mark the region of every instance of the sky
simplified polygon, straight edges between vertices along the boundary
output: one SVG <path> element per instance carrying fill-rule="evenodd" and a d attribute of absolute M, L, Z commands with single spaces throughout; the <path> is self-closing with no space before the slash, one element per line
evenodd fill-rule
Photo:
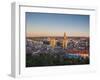
<path fill-rule="evenodd" d="M 75 36 L 88 37 L 89 35 L 89 15 L 70 14 L 66 14 L 50 13 L 38 13 L 30 12 L 26 12 L 25 15 L 26 19 L 25 17 L 26 21 L 26 29 L 27 37 L 33 37 L 48 36 L 63 36 L 64 34 L 65 31 L 67 35 L 68 36 Z"/>

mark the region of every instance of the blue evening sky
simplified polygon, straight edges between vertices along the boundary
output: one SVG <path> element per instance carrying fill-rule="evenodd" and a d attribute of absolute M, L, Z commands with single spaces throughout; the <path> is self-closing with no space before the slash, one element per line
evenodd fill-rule
<path fill-rule="evenodd" d="M 89 15 L 83 15 L 67 14 L 63 14 L 47 13 L 38 13 L 30 12 L 26 12 L 26 29 L 27 33 L 33 33 L 33 34 L 34 36 L 37 32 L 38 34 L 39 32 L 42 37 L 41 33 L 44 32 L 54 33 L 58 36 L 60 36 L 56 34 L 58 33 L 62 33 L 66 32 L 69 36 L 89 36 Z M 34 33 L 35 32 L 36 32 L 35 34 Z"/>

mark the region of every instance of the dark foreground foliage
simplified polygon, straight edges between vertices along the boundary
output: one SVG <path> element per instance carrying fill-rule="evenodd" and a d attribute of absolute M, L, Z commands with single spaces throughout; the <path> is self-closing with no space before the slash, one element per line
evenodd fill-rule
<path fill-rule="evenodd" d="M 51 66 L 64 65 L 76 65 L 85 64 L 89 64 L 89 58 L 87 57 L 88 58 L 78 57 L 76 58 L 72 57 L 74 58 L 64 57 L 64 55 L 60 55 L 54 54 L 55 55 L 47 54 L 43 54 L 33 55 L 33 56 L 29 54 L 27 55 L 26 56 L 26 67 L 30 67 L 43 66 Z"/>

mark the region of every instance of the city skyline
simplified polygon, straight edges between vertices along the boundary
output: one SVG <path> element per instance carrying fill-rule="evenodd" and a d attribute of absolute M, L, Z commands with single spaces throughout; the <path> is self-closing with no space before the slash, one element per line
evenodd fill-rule
<path fill-rule="evenodd" d="M 89 37 L 89 15 L 83 15 L 67 14 L 60 14 L 56 13 L 58 14 L 52 13 L 40 13 L 26 12 L 26 36 L 29 37 L 34 37 L 49 36 L 63 36 L 63 33 L 66 32 L 66 35 L 69 36 L 78 36 L 85 37 Z"/>

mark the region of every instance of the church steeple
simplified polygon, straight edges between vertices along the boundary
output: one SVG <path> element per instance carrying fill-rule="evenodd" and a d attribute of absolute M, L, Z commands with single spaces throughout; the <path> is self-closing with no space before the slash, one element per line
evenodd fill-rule
<path fill-rule="evenodd" d="M 64 38 L 66 41 L 66 33 L 64 31 Z"/>
<path fill-rule="evenodd" d="M 64 33 L 63 44 L 62 43 L 63 48 L 66 48 L 67 46 L 67 39 L 65 31 Z"/>

